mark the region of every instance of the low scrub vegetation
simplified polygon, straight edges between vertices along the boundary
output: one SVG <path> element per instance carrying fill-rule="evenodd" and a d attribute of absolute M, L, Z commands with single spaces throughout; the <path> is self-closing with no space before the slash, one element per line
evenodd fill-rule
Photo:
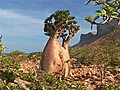
<path fill-rule="evenodd" d="M 80 48 L 78 47 L 74 49 L 75 48 L 70 48 L 71 58 L 76 58 L 78 62 L 80 62 L 82 64 L 90 64 L 88 65 L 93 64 L 101 64 L 99 63 L 104 64 L 102 63 L 107 64 L 109 64 L 114 65 L 111 63 L 119 62 L 120 60 L 120 47 L 118 46 L 100 46 L 96 45 L 98 46 L 84 47 Z"/>
<path fill-rule="evenodd" d="M 28 54 L 18 51 L 14 51 L 8 54 L 4 54 L 0 56 L 0 90 L 20 90 L 24 89 L 29 90 L 75 90 L 119 90 L 120 88 L 120 74 L 119 76 L 120 70 L 120 47 L 118 46 L 100 46 L 96 45 L 98 46 L 86 47 L 84 47 L 70 48 L 71 60 L 71 71 L 72 75 L 68 78 L 62 78 L 62 75 L 59 74 L 53 75 L 48 74 L 42 71 L 40 71 L 39 64 L 40 66 L 40 61 L 42 52 L 35 52 Z"/>

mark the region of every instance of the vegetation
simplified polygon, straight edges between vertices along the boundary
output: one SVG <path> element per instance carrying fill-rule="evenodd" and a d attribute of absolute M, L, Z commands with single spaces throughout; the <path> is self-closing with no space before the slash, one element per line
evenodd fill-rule
<path fill-rule="evenodd" d="M 118 60 L 118 59 L 120 52 L 120 47 L 118 46 L 102 46 L 96 45 L 98 46 L 94 46 L 79 48 L 78 46 L 75 50 L 73 49 L 72 51 L 72 47 L 70 51 L 71 55 L 71 59 L 73 57 L 77 59 L 79 63 L 88 65 L 95 64 L 99 64 L 97 65 L 108 63 L 106 64 L 110 64 L 112 61 L 112 63 L 120 60 Z M 119 64 L 118 62 L 117 64 Z"/>
<path fill-rule="evenodd" d="M 23 84 L 22 83 L 26 84 L 29 89 L 32 90 L 56 90 L 54 89 L 63 90 L 69 90 L 69 88 L 82 88 L 79 90 L 83 90 L 82 87 L 78 86 L 80 87 L 75 86 L 77 87 L 72 87 L 72 85 L 68 84 L 66 80 L 61 80 L 54 76 L 46 73 L 42 71 L 39 71 L 39 69 L 36 69 L 36 66 L 39 66 L 39 61 L 38 63 L 41 53 L 42 52 L 38 52 L 27 54 L 29 55 L 23 54 L 23 52 L 18 51 L 14 51 L 9 54 L 3 55 L 0 57 L 0 90 L 21 90 L 22 88 L 25 89 Z M 32 66 L 29 64 L 33 64 L 31 65 L 33 66 L 34 66 L 35 63 L 35 67 L 31 67 L 29 66 Z M 16 80 L 20 83 L 16 83 L 15 81 Z M 38 58 L 37 62 L 36 60 L 33 60 L 36 59 L 37 58 Z M 24 68 L 23 66 L 27 67 L 29 68 Z M 35 59 L 32 59 L 31 61 L 31 58 L 33 58 Z M 25 62 L 26 60 L 27 62 L 27 63 Z M 35 58 L 33 57 L 37 57 Z"/>
<path fill-rule="evenodd" d="M 0 53 L 6 48 L 2 43 L 2 36 L 0 36 Z"/>
<path fill-rule="evenodd" d="M 44 30 L 45 34 L 49 36 L 50 37 L 48 42 L 43 52 L 34 52 L 29 54 L 25 54 L 25 53 L 17 50 L 12 52 L 8 54 L 1 54 L 0 57 L 0 90 L 57 90 L 111 90 L 120 90 L 120 50 L 119 35 L 119 31 L 114 29 L 114 33 L 110 33 L 109 35 L 103 37 L 97 45 L 91 46 L 87 45 L 83 47 L 69 48 L 68 50 L 68 43 L 69 41 L 79 29 L 79 26 L 75 25 L 78 23 L 74 20 L 76 18 L 72 16 L 70 16 L 70 11 L 67 10 L 63 11 L 57 11 L 45 20 L 45 25 Z M 119 0 L 91 0 L 87 2 L 94 1 L 96 5 L 101 5 L 103 6 L 101 10 L 96 11 L 97 16 L 93 19 L 90 16 L 85 19 L 92 24 L 102 24 L 107 22 L 111 19 L 109 18 L 114 18 L 119 20 L 119 12 L 120 4 Z M 59 73 L 58 71 L 63 69 L 63 64 L 67 63 L 65 67 L 69 66 L 69 69 L 70 75 L 66 74 L 67 78 L 63 78 L 63 74 Z M 1 35 L 0 40 L 0 54 L 5 48 L 1 41 L 2 37 Z M 102 16 L 103 20 L 103 21 L 99 23 L 95 21 Z M 59 38 L 62 38 L 62 44 L 59 43 Z M 52 76 L 53 72 L 58 72 L 53 74 Z M 41 71 L 40 68 L 43 70 L 45 71 Z M 70 52 L 70 57 L 69 54 L 69 50 Z M 63 62 L 60 61 L 62 60 Z M 69 64 L 68 62 L 69 59 Z"/>
<path fill-rule="evenodd" d="M 69 73 L 68 67 L 69 69 L 69 63 L 66 62 L 70 59 L 69 54 L 68 45 L 70 40 L 79 29 L 79 26 L 76 25 L 77 23 L 74 16 L 70 16 L 70 14 L 69 10 L 60 10 L 58 11 L 57 11 L 45 20 L 45 25 L 44 29 L 45 35 L 50 36 L 50 37 L 47 44 L 46 45 L 42 55 L 41 64 L 41 69 L 47 72 L 52 74 L 60 71 L 64 71 L 62 72 L 65 73 L 65 77 L 67 77 Z M 60 44 L 59 39 L 62 38 L 62 45 Z"/>
<path fill-rule="evenodd" d="M 118 0 L 89 0 L 87 3 L 87 4 L 91 2 L 93 2 L 95 5 L 100 7 L 100 10 L 94 11 L 96 12 L 96 16 L 93 18 L 90 16 L 86 17 L 85 19 L 92 24 L 104 24 L 110 21 L 112 19 L 110 18 L 120 20 L 120 11 L 119 13 L 120 7 L 120 1 Z M 101 22 L 96 22 L 99 18 Z M 101 19 L 102 17 L 102 21 Z"/>
<path fill-rule="evenodd" d="M 99 45 L 91 47 L 74 48 L 70 48 L 70 55 L 73 60 L 71 60 L 71 66 L 72 64 L 71 71 L 73 75 L 74 76 L 72 76 L 68 78 L 62 78 L 60 73 L 54 75 L 54 76 L 43 71 L 40 71 L 39 68 L 39 64 L 40 64 L 39 60 L 41 56 L 41 52 L 38 52 L 27 54 L 24 53 L 19 51 L 15 51 L 5 55 L 1 55 L 0 58 L 0 90 L 21 90 L 25 86 L 31 90 L 56 90 L 54 89 L 61 90 L 71 90 L 69 89 L 78 90 L 83 90 L 88 88 L 104 90 L 118 90 L 120 89 L 119 82 L 120 84 L 119 79 L 120 55 L 120 47 L 116 46 L 97 46 Z M 20 83 L 16 83 L 17 80 Z M 112 78 L 108 78 L 108 76 L 110 77 Z M 101 65 L 104 64 L 104 66 Z"/>

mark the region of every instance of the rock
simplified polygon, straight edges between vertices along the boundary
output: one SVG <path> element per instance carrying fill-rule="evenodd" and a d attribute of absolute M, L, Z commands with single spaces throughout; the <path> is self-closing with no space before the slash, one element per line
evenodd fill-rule
<path fill-rule="evenodd" d="M 101 37 L 104 36 L 112 31 L 113 30 L 109 30 L 113 27 L 109 24 L 115 25 L 119 25 L 117 24 L 120 23 L 120 21 L 119 21 L 115 19 L 114 19 L 110 21 L 111 22 L 103 25 L 98 25 L 97 28 L 97 32 L 93 31 L 94 32 L 90 32 L 87 34 L 81 34 L 80 39 L 80 41 L 72 47 L 79 46 L 83 46 L 84 45 L 92 42 L 95 41 Z"/>

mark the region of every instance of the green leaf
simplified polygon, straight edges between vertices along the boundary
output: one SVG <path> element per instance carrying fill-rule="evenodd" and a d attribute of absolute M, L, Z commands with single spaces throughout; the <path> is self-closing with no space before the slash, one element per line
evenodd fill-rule
<path fill-rule="evenodd" d="M 68 10 L 65 11 L 67 15 L 70 15 L 70 11 Z"/>
<path fill-rule="evenodd" d="M 101 10 L 100 10 L 102 15 L 106 15 L 106 11 L 103 9 Z"/>
<path fill-rule="evenodd" d="M 106 16 L 106 12 L 105 9 L 100 9 L 102 10 L 97 10 L 96 13 L 98 16 Z"/>
<path fill-rule="evenodd" d="M 2 85 L 1 87 L 0 85 L 0 90 L 4 90 Z"/>
<path fill-rule="evenodd" d="M 72 22 L 73 24 L 77 24 L 77 21 L 73 20 Z"/>
<path fill-rule="evenodd" d="M 13 72 L 5 71 L 6 72 L 2 72 L 2 78 L 4 81 L 5 79 L 7 83 L 12 82 L 15 78 Z"/>
<path fill-rule="evenodd" d="M 95 11 L 98 16 L 99 16 L 103 15 L 101 14 L 101 10 L 96 10 L 98 11 Z"/>
<path fill-rule="evenodd" d="M 112 61 L 111 60 L 110 65 L 113 67 L 118 66 L 120 64 L 118 62 Z"/>
<path fill-rule="evenodd" d="M 105 3 L 107 1 L 103 0 L 99 0 L 99 3 Z"/>
<path fill-rule="evenodd" d="M 116 7 L 116 3 L 114 2 L 113 1 L 110 5 L 110 6 L 115 7 Z"/>
<path fill-rule="evenodd" d="M 110 2 L 112 0 L 106 0 L 106 2 Z"/>
<path fill-rule="evenodd" d="M 2 39 L 2 36 L 0 36 L 0 39 Z"/>
<path fill-rule="evenodd" d="M 93 18 L 90 16 L 89 16 L 85 18 L 85 20 L 92 23 L 93 22 Z"/>
<path fill-rule="evenodd" d="M 112 11 L 116 9 L 112 7 L 107 7 L 108 12 L 109 11 Z"/>
<path fill-rule="evenodd" d="M 117 12 L 112 12 L 112 16 L 118 16 L 120 14 Z"/>
<path fill-rule="evenodd" d="M 93 20 L 95 21 L 96 20 L 101 16 L 95 16 Z"/>
<path fill-rule="evenodd" d="M 70 16 L 69 15 L 68 20 L 75 19 L 75 17 L 74 16 Z"/>

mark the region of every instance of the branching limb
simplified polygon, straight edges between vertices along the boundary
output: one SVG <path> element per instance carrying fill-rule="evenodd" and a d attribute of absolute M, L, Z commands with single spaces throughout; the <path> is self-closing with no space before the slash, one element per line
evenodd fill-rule
<path fill-rule="evenodd" d="M 112 16 L 110 17 L 116 19 L 120 20 L 120 17 Z"/>
<path fill-rule="evenodd" d="M 110 0 L 106 1 L 108 0 L 101 1 L 103 0 L 90 0 L 87 2 L 87 4 L 91 2 L 92 1 L 95 3 L 97 4 L 95 5 L 99 5 L 104 6 L 101 10 L 97 10 L 96 13 L 97 14 L 97 18 L 95 17 L 96 18 L 89 17 L 91 16 L 87 17 L 86 16 L 86 20 L 92 24 L 92 25 L 95 24 L 99 25 L 100 24 L 104 24 L 110 21 L 110 19 L 115 19 L 120 20 L 120 14 L 118 10 L 119 8 L 120 10 L 119 4 L 120 6 L 120 2 L 116 0 L 113 0 L 111 3 L 111 0 L 109 1 Z M 100 17 L 102 17 L 103 19 L 103 21 L 99 22 L 100 23 L 94 21 L 96 20 Z M 105 20 L 104 18 L 105 17 Z"/>
<path fill-rule="evenodd" d="M 77 21 L 76 21 L 74 16 L 70 16 L 70 14 L 69 10 L 59 10 L 57 11 L 45 20 L 44 24 L 45 22 L 45 26 L 44 29 L 45 34 L 51 37 L 53 37 L 59 39 L 61 37 L 63 40 L 62 46 L 64 47 L 68 42 L 74 35 L 79 29 L 78 25 L 76 25 L 77 23 Z"/>
<path fill-rule="evenodd" d="M 105 20 L 99 23 L 95 22 L 97 25 L 102 24 L 103 24 L 107 23 L 110 19 L 108 16 Z"/>

